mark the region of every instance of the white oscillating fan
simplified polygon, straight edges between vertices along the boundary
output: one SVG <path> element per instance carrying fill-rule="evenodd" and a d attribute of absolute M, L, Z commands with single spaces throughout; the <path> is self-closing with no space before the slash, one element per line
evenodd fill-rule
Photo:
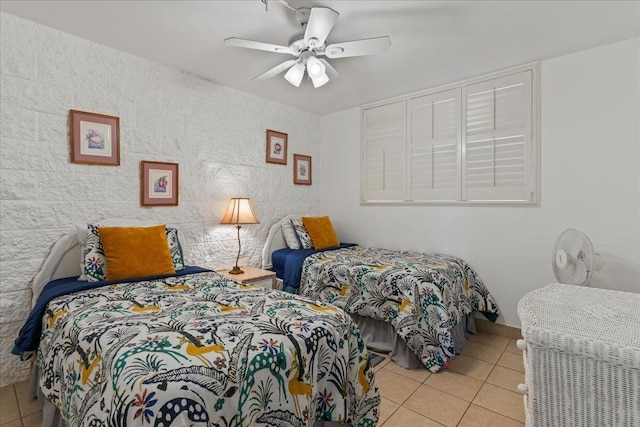
<path fill-rule="evenodd" d="M 592 272 L 601 269 L 604 263 L 601 258 L 594 250 L 593 244 L 586 234 L 575 229 L 569 228 L 560 234 L 555 243 L 553 251 L 552 260 L 553 270 L 556 278 L 560 283 L 581 286 L 588 286 L 592 276 Z"/>

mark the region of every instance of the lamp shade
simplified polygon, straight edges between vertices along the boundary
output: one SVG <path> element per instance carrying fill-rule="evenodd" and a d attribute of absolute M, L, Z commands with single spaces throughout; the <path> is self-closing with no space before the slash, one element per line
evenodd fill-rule
<path fill-rule="evenodd" d="M 285 79 L 290 82 L 293 86 L 299 87 L 300 84 L 304 75 L 305 69 L 305 65 L 299 62 L 289 69 L 289 70 L 285 75 Z"/>
<path fill-rule="evenodd" d="M 326 68 L 322 62 L 318 58 L 314 57 L 310 57 L 307 61 L 306 65 L 309 76 L 313 79 L 318 78 L 325 74 Z"/>
<path fill-rule="evenodd" d="M 329 82 L 329 79 L 326 73 L 318 77 L 312 78 L 312 81 L 315 89 L 322 86 L 328 82 Z"/>
<path fill-rule="evenodd" d="M 222 224 L 258 224 L 259 222 L 255 215 L 249 198 L 231 198 L 229 206 L 224 216 L 220 222 Z"/>

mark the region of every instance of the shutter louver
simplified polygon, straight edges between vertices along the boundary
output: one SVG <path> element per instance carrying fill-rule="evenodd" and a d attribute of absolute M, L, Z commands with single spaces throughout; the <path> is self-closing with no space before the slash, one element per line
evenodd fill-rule
<path fill-rule="evenodd" d="M 485 201 L 499 200 L 525 201 L 531 199 L 530 183 L 531 135 L 531 71 L 524 72 L 468 86 L 466 100 L 466 152 L 464 162 L 466 201 Z"/>
<path fill-rule="evenodd" d="M 539 64 L 530 64 L 508 70 L 474 78 L 363 107 L 361 118 L 361 203 L 465 205 L 538 205 L 539 143 L 537 134 L 539 129 Z"/>
<path fill-rule="evenodd" d="M 458 174 L 459 144 L 458 130 L 459 118 L 458 112 L 459 100 L 459 92 L 456 88 L 448 91 L 424 96 L 410 100 L 411 128 L 409 148 L 409 165 L 410 169 L 409 186 L 409 199 L 414 200 L 443 201 L 453 201 L 458 200 L 459 188 Z"/>
<path fill-rule="evenodd" d="M 405 189 L 406 127 L 406 105 L 403 101 L 366 110 L 364 114 L 365 126 L 364 145 L 365 155 L 363 172 L 365 176 L 364 201 L 388 200 L 404 200 Z"/>

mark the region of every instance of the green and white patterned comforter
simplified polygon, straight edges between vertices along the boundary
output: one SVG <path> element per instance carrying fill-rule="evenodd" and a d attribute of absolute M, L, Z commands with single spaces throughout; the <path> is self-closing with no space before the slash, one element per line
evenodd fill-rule
<path fill-rule="evenodd" d="M 304 298 L 277 291 L 269 292 L 257 286 L 240 285 L 212 272 L 157 280 L 111 285 L 59 297 L 49 302 L 44 320 L 37 361 L 41 369 L 40 386 L 44 394 L 60 411 L 69 426 L 311 426 L 316 419 L 346 422 L 359 426 L 374 426 L 378 418 L 379 395 L 366 350 L 356 326 L 342 310 Z"/>
<path fill-rule="evenodd" d="M 385 321 L 393 325 L 397 333 L 430 371 L 436 372 L 455 356 L 455 349 L 451 330 L 468 314 L 474 311 L 484 312 L 492 321 L 497 317 L 498 309 L 495 301 L 480 279 L 465 261 L 452 256 L 361 247 L 357 246 L 313 254 L 304 260 L 299 294 L 338 306 L 349 313 Z"/>

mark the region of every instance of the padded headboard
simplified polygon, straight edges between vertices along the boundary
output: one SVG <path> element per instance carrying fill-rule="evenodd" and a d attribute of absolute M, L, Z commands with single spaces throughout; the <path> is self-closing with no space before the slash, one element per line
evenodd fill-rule
<path fill-rule="evenodd" d="M 75 229 L 74 231 L 60 236 L 50 249 L 42 265 L 32 280 L 32 307 L 34 306 L 43 288 L 49 281 L 61 278 L 77 276 L 81 275 L 81 250 L 78 237 L 78 233 Z M 160 223 L 135 219 L 111 218 L 106 218 L 92 223 L 115 226 L 148 226 Z"/>

